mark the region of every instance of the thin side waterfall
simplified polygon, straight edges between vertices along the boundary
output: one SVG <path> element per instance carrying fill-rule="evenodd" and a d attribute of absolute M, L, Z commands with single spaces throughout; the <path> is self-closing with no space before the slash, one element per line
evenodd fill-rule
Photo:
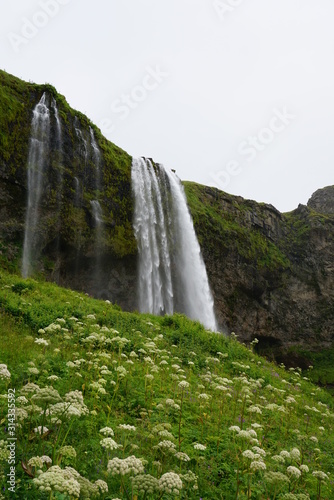
<path fill-rule="evenodd" d="M 33 257 L 36 252 L 38 244 L 38 239 L 37 230 L 39 219 L 39 214 L 43 185 L 43 179 L 48 160 L 50 133 L 50 113 L 46 101 L 46 94 L 44 93 L 39 102 L 34 108 L 31 126 L 31 133 L 28 160 L 28 192 L 24 239 L 23 249 L 22 272 L 23 277 L 27 277 L 32 273 Z"/>
<path fill-rule="evenodd" d="M 89 128 L 90 132 L 91 142 L 93 160 L 96 170 L 96 180 L 95 184 L 97 190 L 101 190 L 101 153 L 96 141 L 93 130 L 90 126 Z"/>
<path fill-rule="evenodd" d="M 62 128 L 58 110 L 56 102 L 56 101 L 53 97 L 52 102 L 52 106 L 54 113 L 54 114 L 56 121 L 56 136 L 57 148 L 60 153 L 62 153 Z"/>
<path fill-rule="evenodd" d="M 172 314 L 177 311 L 185 314 L 192 319 L 199 320 L 207 329 L 216 330 L 217 326 L 214 310 L 214 303 L 208 280 L 205 266 L 188 207 L 183 187 L 178 177 L 171 171 L 160 165 L 153 165 L 149 159 L 133 159 L 132 168 L 132 185 L 135 203 L 134 214 L 134 230 L 139 252 L 139 268 L 138 285 L 139 305 L 141 312 L 149 312 L 155 314 Z"/>
<path fill-rule="evenodd" d="M 81 205 L 81 196 L 80 183 L 78 178 L 76 177 L 74 177 L 75 195 L 75 200 L 74 198 L 75 206 L 75 207 L 79 208 Z"/>
<path fill-rule="evenodd" d="M 91 201 L 92 210 L 95 226 L 95 275 L 96 285 L 99 289 L 101 282 L 102 275 L 101 272 L 101 244 L 102 240 L 103 220 L 103 216 L 102 209 L 100 203 L 96 199 Z"/>
<path fill-rule="evenodd" d="M 101 261 L 103 241 L 103 231 L 104 225 L 102 209 L 98 200 L 94 200 L 91 202 L 95 224 L 95 273 L 96 285 L 99 290 L 101 288 L 102 270 L 101 265 Z M 90 136 L 91 156 L 92 161 L 95 167 L 95 189 L 98 197 L 100 197 L 101 187 L 101 170 L 102 156 L 94 135 L 93 129 L 89 127 Z"/>
<path fill-rule="evenodd" d="M 77 118 L 76 116 L 74 121 L 75 125 L 75 130 L 76 134 L 80 141 L 80 153 L 84 159 L 84 164 L 86 168 L 88 157 L 88 148 L 87 141 L 84 137 L 82 131 L 81 131 L 79 122 Z"/>
<path fill-rule="evenodd" d="M 63 175 L 63 154 L 62 131 L 62 127 L 57 106 L 56 100 L 52 97 L 52 107 L 56 123 L 55 132 L 56 156 L 55 154 L 56 166 L 58 174 L 57 207 L 58 230 L 57 233 L 56 246 L 57 260 L 60 256 L 60 247 L 61 219 L 62 201 L 63 191 L 63 184 L 64 180 Z M 60 276 L 54 275 L 54 276 L 58 282 Z M 58 271 L 59 274 L 59 268 Z"/>

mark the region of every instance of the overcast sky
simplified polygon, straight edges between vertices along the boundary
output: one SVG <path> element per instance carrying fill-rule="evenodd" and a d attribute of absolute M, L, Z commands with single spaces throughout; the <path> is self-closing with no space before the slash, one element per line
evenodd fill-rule
<path fill-rule="evenodd" d="M 216 186 L 230 193 L 272 204 L 282 211 L 289 211 L 306 202 L 316 189 L 333 184 L 334 146 L 333 136 L 334 128 L 334 0 L 184 0 L 37 0 L 2 0 L 0 24 L 1 44 L 1 67 L 16 76 L 39 83 L 51 83 L 64 95 L 71 106 L 87 114 L 108 138 L 134 156 L 147 156 L 176 170 L 181 179 Z"/>

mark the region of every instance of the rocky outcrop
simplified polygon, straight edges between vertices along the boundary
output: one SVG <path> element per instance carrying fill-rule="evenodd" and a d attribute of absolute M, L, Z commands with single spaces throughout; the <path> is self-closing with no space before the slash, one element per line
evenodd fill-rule
<path fill-rule="evenodd" d="M 334 215 L 334 186 L 329 186 L 318 190 L 313 194 L 308 202 L 308 207 L 314 210 L 319 213 L 330 215 Z"/>
<path fill-rule="evenodd" d="M 137 252 L 132 226 L 133 202 L 131 192 L 131 156 L 105 139 L 97 128 L 82 114 L 72 109 L 53 87 L 28 84 L 0 71 L 0 265 L 15 270 L 20 269 L 27 195 L 27 161 L 32 110 L 44 92 L 56 100 L 62 125 L 63 144 L 61 159 L 55 141 L 51 141 L 49 166 L 45 177 L 43 198 L 40 210 L 40 254 L 36 261 L 36 272 L 58 283 L 117 303 L 126 310 L 136 310 Z M 202 251 L 214 297 L 217 315 L 222 330 L 236 333 L 242 341 L 251 342 L 255 337 L 259 339 L 258 349 L 287 363 L 294 358 L 286 355 L 290 347 L 299 346 L 309 349 L 326 349 L 334 344 L 334 187 L 319 189 L 311 198 L 307 206 L 301 205 L 292 212 L 283 215 L 271 205 L 258 203 L 225 193 L 213 188 L 190 183 L 184 183 L 189 206 Z M 95 180 L 96 168 L 90 154 L 85 158 L 82 140 L 75 129 L 80 128 L 83 137 L 88 140 L 91 126 L 101 153 L 101 184 L 98 189 Z M 99 257 L 103 275 L 95 274 L 96 254 L 94 223 L 91 202 L 99 198 L 103 215 L 102 248 Z M 76 190 L 80 184 L 80 203 Z M 52 128 L 56 128 L 53 116 Z M 298 364 L 304 363 L 299 357 Z"/>

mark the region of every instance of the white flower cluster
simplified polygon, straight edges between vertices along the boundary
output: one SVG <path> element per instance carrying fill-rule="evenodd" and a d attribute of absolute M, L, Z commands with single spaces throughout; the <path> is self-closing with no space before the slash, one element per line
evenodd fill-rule
<path fill-rule="evenodd" d="M 64 398 L 66 402 L 75 403 L 79 405 L 84 405 L 84 401 L 82 392 L 77 390 L 65 394 Z"/>
<path fill-rule="evenodd" d="M 254 471 L 260 470 L 266 470 L 266 464 L 261 460 L 257 460 L 250 463 L 250 469 Z"/>
<path fill-rule="evenodd" d="M 202 451 L 206 450 L 207 447 L 205 447 L 207 446 L 199 443 L 195 443 L 197 444 L 194 444 L 194 449 Z"/>
<path fill-rule="evenodd" d="M 28 464 L 29 466 L 34 467 L 42 470 L 44 463 L 41 457 L 37 456 L 29 459 Z"/>
<path fill-rule="evenodd" d="M 159 486 L 159 481 L 155 478 L 152 476 L 148 474 L 141 474 L 132 478 L 132 485 L 133 489 L 137 491 L 141 494 L 154 494 L 154 492 L 158 490 Z"/>
<path fill-rule="evenodd" d="M 288 466 L 287 469 L 287 473 L 291 476 L 296 477 L 294 478 L 299 478 L 301 475 L 301 470 L 294 466 Z"/>
<path fill-rule="evenodd" d="M 106 437 L 100 441 L 101 446 L 107 450 L 112 451 L 122 447 L 122 445 L 116 443 L 112 438 L 108 437 Z"/>
<path fill-rule="evenodd" d="M 74 417 L 79 417 L 89 414 L 89 411 L 87 407 L 84 403 L 82 393 L 79 391 L 73 391 L 66 394 L 64 398 L 66 402 L 57 403 L 49 407 L 46 413 L 48 416 L 52 415 L 56 417 L 65 417 L 69 418 Z"/>
<path fill-rule="evenodd" d="M 165 429 L 160 431 L 159 430 L 158 435 L 161 437 L 168 439 L 175 439 L 175 438 L 172 433 Z"/>
<path fill-rule="evenodd" d="M 8 366 L 4 364 L 0 364 L 0 379 L 10 379 L 11 375 L 7 367 Z"/>
<path fill-rule="evenodd" d="M 114 436 L 114 431 L 109 427 L 105 427 L 99 430 L 100 433 L 106 436 Z"/>
<path fill-rule="evenodd" d="M 169 399 L 166 399 L 165 405 L 168 407 L 178 410 L 180 409 L 180 406 L 176 403 L 175 403 L 173 399 L 167 398 Z"/>
<path fill-rule="evenodd" d="M 45 426 L 39 426 L 36 428 L 34 428 L 34 432 L 37 434 L 44 434 L 48 432 L 50 430 Z"/>
<path fill-rule="evenodd" d="M 103 480 L 99 479 L 100 480 L 96 480 L 94 484 L 102 494 L 108 493 L 108 487 L 107 483 Z"/>
<path fill-rule="evenodd" d="M 274 484 L 281 485 L 289 482 L 289 478 L 284 474 L 280 472 L 274 472 L 270 471 L 264 475 L 265 481 L 270 484 Z"/>
<path fill-rule="evenodd" d="M 328 475 L 322 471 L 316 471 L 312 472 L 312 475 L 318 479 L 318 480 L 323 481 L 327 479 L 329 479 Z"/>
<path fill-rule="evenodd" d="M 174 443 L 169 440 L 164 440 L 160 442 L 159 442 L 157 446 L 157 448 L 162 449 L 160 450 L 168 451 L 172 453 L 175 453 L 176 449 L 175 451 L 176 446 Z"/>
<path fill-rule="evenodd" d="M 57 331 L 61 331 L 61 325 L 59 324 L 53 323 L 44 328 L 44 333 L 53 333 Z"/>
<path fill-rule="evenodd" d="M 61 398 L 57 390 L 50 386 L 50 387 L 41 388 L 32 396 L 31 400 L 34 402 L 42 403 L 44 405 L 50 404 L 54 404 L 61 401 Z"/>
<path fill-rule="evenodd" d="M 181 490 L 183 486 L 182 481 L 179 475 L 175 473 L 171 472 L 170 472 L 163 474 L 159 480 L 159 489 L 163 492 L 170 494 L 180 495 L 180 490 Z"/>
<path fill-rule="evenodd" d="M 190 457 L 185 453 L 181 452 L 177 452 L 175 455 L 175 457 L 181 461 L 186 462 L 190 461 Z"/>
<path fill-rule="evenodd" d="M 73 476 L 69 471 L 61 469 L 59 466 L 51 466 L 46 472 L 42 472 L 39 476 L 33 479 L 34 485 L 42 492 L 51 493 L 51 491 L 55 491 L 66 494 L 73 497 L 78 498 L 80 495 L 80 484 Z"/>
<path fill-rule="evenodd" d="M 43 338 L 36 338 L 35 341 L 36 344 L 41 345 L 47 346 L 49 345 L 48 341 Z"/>
<path fill-rule="evenodd" d="M 132 456 L 128 457 L 125 459 L 120 459 L 116 457 L 109 461 L 107 469 L 109 474 L 116 475 L 123 475 L 128 474 L 132 472 L 135 475 L 140 474 L 144 472 L 144 466 L 141 460 L 132 455 Z"/>
<path fill-rule="evenodd" d="M 121 429 L 135 432 L 136 431 L 136 427 L 128 424 L 119 424 L 118 427 L 119 428 Z"/>

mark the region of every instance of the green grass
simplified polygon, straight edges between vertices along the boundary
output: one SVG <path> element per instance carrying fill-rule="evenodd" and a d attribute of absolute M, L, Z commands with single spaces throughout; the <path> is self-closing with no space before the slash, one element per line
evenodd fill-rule
<path fill-rule="evenodd" d="M 209 246 L 210 254 L 233 248 L 235 248 L 239 255 L 248 262 L 253 262 L 258 269 L 273 271 L 280 269 L 288 269 L 290 265 L 289 258 L 257 228 L 249 228 L 245 225 L 244 214 L 247 210 L 250 214 L 254 208 L 251 201 L 248 207 L 246 199 L 239 203 L 236 197 L 227 194 L 211 188 L 190 182 L 183 182 L 189 206 L 200 242 L 205 243 L 205 249 Z M 223 212 L 222 205 L 223 199 L 231 205 L 229 211 Z M 261 205 L 257 203 L 257 215 L 261 217 Z"/>
<path fill-rule="evenodd" d="M 286 371 L 266 361 L 232 338 L 205 331 L 201 325 L 182 316 L 160 317 L 122 312 L 117 306 L 47 283 L 21 279 L 2 270 L 0 277 L 0 362 L 7 365 L 11 378 L 0 378 L 0 443 L 1 492 L 6 486 L 7 458 L 4 446 L 8 437 L 7 400 L 4 396 L 9 388 L 14 389 L 18 411 L 16 434 L 16 493 L 4 492 L 5 498 L 30 499 L 60 499 L 79 498 L 78 494 L 66 494 L 71 476 L 81 498 L 98 498 L 98 490 L 94 482 L 99 479 L 107 482 L 109 493 L 101 493 L 100 498 L 141 499 L 151 498 L 226 499 L 333 498 L 334 448 L 334 418 L 332 397 L 303 377 L 298 370 Z M 28 465 L 30 458 L 47 454 L 60 469 L 59 474 L 69 474 L 62 491 L 41 492 L 37 479 L 45 482 L 50 475 L 46 465 Z M 176 473 L 183 484 L 178 494 L 156 489 L 153 493 L 140 492 L 149 477 L 154 488 L 166 478 L 165 473 Z M 123 460 L 132 455 L 138 468 L 135 483 L 131 482 L 134 470 L 122 476 L 111 474 L 116 457 Z M 71 417 L 67 414 L 68 402 L 62 415 L 55 419 L 56 399 L 75 402 L 80 415 Z M 109 450 L 100 445 L 105 436 L 99 431 L 106 427 L 113 429 L 112 439 L 122 447 Z M 290 465 L 298 469 L 305 464 L 309 470 L 296 477 L 289 475 Z M 319 481 L 312 473 L 320 470 L 329 475 L 319 490 Z M 273 456 L 297 448 L 280 463 Z M 39 425 L 48 429 L 42 436 L 34 432 Z M 122 423 L 134 426 L 136 431 L 121 428 Z M 39 345 L 34 339 L 44 339 L 48 345 Z M 29 394 L 26 387 L 28 383 L 36 385 Z M 203 445 L 203 449 L 194 448 L 197 443 Z"/>

